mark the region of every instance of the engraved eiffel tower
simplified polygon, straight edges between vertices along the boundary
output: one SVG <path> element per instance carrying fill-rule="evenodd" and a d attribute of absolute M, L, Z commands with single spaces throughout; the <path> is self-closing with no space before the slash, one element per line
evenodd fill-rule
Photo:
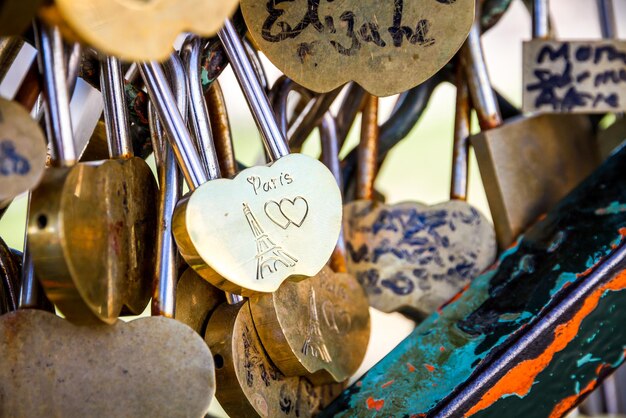
<path fill-rule="evenodd" d="M 332 359 L 329 353 L 322 334 L 320 327 L 316 301 L 316 297 L 314 288 L 311 288 L 309 303 L 309 309 L 310 319 L 307 336 L 302 347 L 301 352 L 306 355 L 310 355 L 317 358 L 326 363 L 330 363 Z"/>
<path fill-rule="evenodd" d="M 256 257 L 257 263 L 257 271 L 256 280 L 263 279 L 266 272 L 273 273 L 277 271 L 280 263 L 286 267 L 293 267 L 299 261 L 289 254 L 279 246 L 274 243 L 264 231 L 256 219 L 247 203 L 243 203 L 243 208 L 244 214 L 248 222 L 256 241 L 257 251 Z"/>

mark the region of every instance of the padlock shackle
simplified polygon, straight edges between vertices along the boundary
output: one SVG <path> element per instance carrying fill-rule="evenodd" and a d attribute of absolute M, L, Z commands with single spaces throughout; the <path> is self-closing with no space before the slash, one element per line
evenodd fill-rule
<path fill-rule="evenodd" d="M 103 97 L 104 107 L 104 116 L 105 120 L 108 146 L 110 158 L 130 158 L 134 156 L 130 131 L 130 124 L 127 105 L 125 99 L 124 82 L 121 65 L 119 58 L 108 56 L 101 61 L 101 89 Z"/>
<path fill-rule="evenodd" d="M 455 84 L 457 89 L 454 128 L 453 151 L 450 198 L 452 200 L 467 201 L 468 183 L 469 143 L 469 138 L 471 134 L 471 106 L 469 94 L 469 89 L 464 69 L 461 60 L 457 60 L 457 67 Z"/>
<path fill-rule="evenodd" d="M 186 78 L 187 88 L 190 95 L 189 108 L 189 120 L 195 139 L 195 144 L 205 171 L 209 179 L 213 180 L 221 177 L 220 168 L 215 149 L 213 136 L 211 128 L 207 105 L 204 96 L 201 77 L 202 42 L 200 38 L 194 35 L 188 35 L 181 48 L 180 52 L 186 71 Z"/>
<path fill-rule="evenodd" d="M 190 189 L 194 190 L 209 180 L 206 174 L 196 150 L 193 140 L 184 120 L 180 113 L 164 72 L 160 64 L 155 61 L 140 63 L 140 70 L 152 103 L 164 128 L 184 177 Z"/>
<path fill-rule="evenodd" d="M 258 128 L 270 158 L 274 161 L 289 154 L 289 148 L 284 136 L 280 130 L 274 116 L 268 99 L 259 81 L 245 50 L 242 42 L 232 22 L 228 18 L 218 34 L 231 63 L 234 72 L 243 92 Z"/>
<path fill-rule="evenodd" d="M 480 126 L 482 130 L 488 130 L 496 128 L 502 125 L 503 121 L 496 96 L 491 83 L 484 56 L 480 35 L 480 27 L 476 20 L 470 31 L 467 39 L 462 48 L 462 55 L 473 106 L 476 111 Z"/>
<path fill-rule="evenodd" d="M 273 106 L 273 110 L 279 127 L 282 133 L 291 141 L 297 138 L 289 136 L 289 131 L 288 108 L 287 104 L 289 96 L 291 92 L 297 92 L 301 98 L 307 101 L 303 109 L 299 115 L 295 115 L 294 120 L 294 124 L 302 123 L 302 121 L 307 119 L 308 114 L 315 111 L 319 101 L 315 101 L 318 97 L 314 93 L 285 76 L 281 76 L 273 85 L 269 93 Z M 303 140 L 298 142 L 301 147 Z"/>
<path fill-rule="evenodd" d="M 618 39 L 617 27 L 617 23 L 615 15 L 613 0 L 597 0 L 598 11 L 600 20 L 600 26 L 603 39 Z"/>
<path fill-rule="evenodd" d="M 235 157 L 233 140 L 231 127 L 225 100 L 219 80 L 215 80 L 206 92 L 204 96 L 207 103 L 214 143 L 217 154 L 221 172 L 223 177 L 228 178 L 234 177 L 238 171 L 238 165 Z"/>
<path fill-rule="evenodd" d="M 65 53 L 63 41 L 58 27 L 50 27 L 36 20 L 34 30 L 38 52 L 37 57 L 41 74 L 43 78 L 43 89 L 45 97 L 45 104 L 48 136 L 53 154 L 53 161 L 56 166 L 71 166 L 75 164 L 77 159 L 73 136 L 68 85 L 65 67 Z"/>
<path fill-rule="evenodd" d="M 532 35 L 533 39 L 546 39 L 550 38 L 550 23 L 549 0 L 533 0 L 532 15 Z"/>
<path fill-rule="evenodd" d="M 340 140 L 338 128 L 335 117 L 329 111 L 325 114 L 319 127 L 320 140 L 322 151 L 322 161 L 334 176 L 341 191 L 343 183 L 342 173 L 339 156 L 340 150 Z M 347 273 L 347 259 L 344 229 L 342 226 L 336 246 L 332 254 L 329 262 L 332 269 L 336 272 L 343 273 Z"/>
<path fill-rule="evenodd" d="M 177 274 L 178 276 L 177 250 L 172 231 L 172 216 L 182 193 L 181 179 L 172 147 L 168 144 L 155 110 L 150 102 L 149 111 L 149 120 L 151 136 L 157 168 L 157 174 L 159 182 L 157 235 L 156 252 L 156 261 L 154 273 L 151 312 L 153 316 L 163 316 L 171 318 L 175 317 Z M 166 62 L 166 70 L 169 76 L 169 83 L 175 95 L 176 104 L 181 115 L 186 115 L 188 100 L 185 72 L 181 59 L 176 55 Z"/>
<path fill-rule="evenodd" d="M 378 169 L 378 153 L 379 131 L 378 117 L 379 101 L 378 97 L 368 94 L 362 110 L 362 114 L 360 140 L 358 147 L 357 182 L 356 185 L 356 199 L 373 201 L 375 196 L 374 185 Z"/>
<path fill-rule="evenodd" d="M 183 66 L 182 61 L 178 55 L 172 55 L 171 59 L 165 62 L 165 70 L 179 111 L 182 117 L 184 122 L 187 122 L 188 94 L 185 71 Z M 158 170 L 163 163 L 165 156 L 165 150 L 168 143 L 164 135 L 163 127 L 160 121 L 153 104 L 148 101 L 148 124 L 151 136 L 151 141 L 154 152 L 155 162 Z"/>

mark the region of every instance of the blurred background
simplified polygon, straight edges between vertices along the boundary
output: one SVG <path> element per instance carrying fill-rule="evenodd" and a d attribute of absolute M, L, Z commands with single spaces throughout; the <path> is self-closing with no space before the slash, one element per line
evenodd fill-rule
<path fill-rule="evenodd" d="M 454 86 L 444 84 L 437 88 L 423 117 L 407 138 L 392 150 L 379 175 L 376 186 L 387 197 L 387 202 L 416 201 L 433 204 L 448 200 L 450 183 L 455 92 Z M 529 14 L 521 0 L 516 0 L 498 24 L 482 38 L 493 85 L 516 106 L 521 106 L 522 41 L 530 39 L 531 28 Z M 262 155 L 261 141 L 242 95 L 231 71 L 227 69 L 220 78 L 227 100 L 234 135 L 237 158 L 246 165 L 257 163 Z M 564 39 L 596 39 L 600 37 L 596 0 L 551 0 L 550 7 L 557 36 Z M 372 309 L 372 333 L 367 355 L 357 377 L 373 365 L 411 332 L 415 324 L 398 314 L 383 314 Z M 11 247 L 22 249 L 26 218 L 26 200 L 22 197 L 14 202 L 0 222 L 0 235 Z M 75 127 L 87 131 L 93 128 L 95 121 L 93 115 L 83 113 L 85 101 L 98 102 L 100 96 L 81 83 L 72 101 Z M 18 58 L 19 63 L 8 75 L 0 87 L 0 95 L 11 98 L 23 74 L 34 54 L 32 50 L 22 52 Z M 469 184 L 469 202 L 481 210 L 485 215 L 490 216 L 477 165 L 472 155 Z M 626 0 L 614 0 L 620 38 L 626 38 Z M 315 135 L 306 142 L 304 152 L 313 156 L 319 156 L 319 143 Z M 396 98 L 392 97 L 381 100 L 381 122 L 389 114 Z M 268 61 L 263 60 L 271 82 L 281 75 Z M 349 137 L 349 148 L 358 142 L 358 120 Z M 225 416 L 215 401 L 211 412 L 218 416 Z"/>

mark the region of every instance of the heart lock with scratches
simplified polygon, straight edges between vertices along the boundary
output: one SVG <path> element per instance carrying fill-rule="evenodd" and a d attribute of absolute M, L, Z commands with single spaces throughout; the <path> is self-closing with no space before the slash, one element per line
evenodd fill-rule
<path fill-rule="evenodd" d="M 308 89 L 322 93 L 331 91 L 353 80 L 373 95 L 386 96 L 400 93 L 418 85 L 432 76 L 449 62 L 464 42 L 474 18 L 474 0 L 419 0 L 405 1 L 351 0 L 345 1 L 317 0 L 273 1 L 241 0 L 241 9 L 251 37 L 271 62 L 287 76 Z M 393 74 L 389 77 L 380 77 L 380 74 Z"/>
<path fill-rule="evenodd" d="M 278 369 L 287 376 L 304 376 L 315 384 L 326 384 L 345 381 L 356 372 L 362 361 L 368 344 L 370 331 L 369 307 L 366 295 L 356 279 L 342 271 L 336 272 L 326 265 L 319 273 L 307 280 L 298 282 L 286 282 L 274 293 L 264 293 L 251 296 L 249 302 L 252 315 L 258 334 L 268 354 Z M 337 150 L 337 131 L 334 117 L 327 111 L 319 128 L 325 156 Z M 274 94 L 277 103 L 283 103 L 277 110 L 278 121 L 285 121 L 287 112 L 286 99 L 278 96 L 290 94 L 290 90 L 283 89 Z M 278 83 L 272 90 L 282 88 Z"/>
<path fill-rule="evenodd" d="M 153 62 L 140 65 L 149 93 L 169 138 L 180 155 L 179 164 L 193 192 L 183 198 L 174 212 L 174 234 L 179 250 L 189 265 L 208 281 L 224 291 L 246 296 L 258 292 L 274 292 L 286 279 L 299 280 L 313 276 L 321 270 L 333 251 L 341 225 L 341 196 L 331 173 L 319 161 L 301 154 L 290 154 L 286 143 L 278 128 L 267 99 L 256 77 L 232 23 L 228 21 L 219 33 L 237 77 L 247 98 L 269 154 L 275 160 L 271 165 L 253 167 L 243 171 L 232 179 L 220 179 L 218 162 L 212 163 L 212 172 L 205 171 L 195 149 L 193 141 L 173 103 L 171 90 L 166 84 L 162 69 Z M 266 214 L 266 203 L 273 201 L 279 203 L 286 198 L 295 201 L 299 197 L 307 201 L 308 211 L 303 220 L 287 208 L 289 226 L 283 218 L 277 224 Z"/>
<path fill-rule="evenodd" d="M 223 21 L 234 13 L 238 4 L 237 0 L 210 1 L 200 0 L 149 0 L 145 1 L 129 0 L 87 0 L 81 1 L 59 0 L 44 8 L 39 14 L 51 24 L 59 25 L 68 39 L 81 41 L 101 52 L 128 61 L 165 60 L 173 50 L 172 46 L 180 34 L 188 31 L 205 37 L 214 36 L 223 24 Z"/>
<path fill-rule="evenodd" d="M 81 323 L 100 322 L 112 324 L 122 312 L 142 313 L 151 297 L 150 273 L 154 260 L 153 242 L 156 230 L 156 183 L 151 171 L 144 160 L 132 156 L 123 96 L 123 84 L 119 62 L 114 58 L 107 58 L 103 65 L 103 87 L 106 106 L 105 116 L 108 130 L 111 159 L 87 164 L 75 164 L 76 160 L 63 55 L 63 44 L 58 30 L 39 26 L 40 55 L 46 101 L 50 122 L 51 144 L 56 156 L 56 167 L 48 168 L 40 185 L 32 191 L 28 225 L 28 240 L 37 274 L 47 296 L 70 321 Z"/>
<path fill-rule="evenodd" d="M 465 287 L 471 280 L 494 262 L 496 254 L 496 246 L 494 229 L 485 216 L 465 201 L 467 168 L 467 142 L 468 128 L 459 128 L 461 119 L 468 124 L 467 105 L 457 107 L 457 127 L 455 131 L 455 150 L 459 153 L 455 156 L 452 200 L 432 206 L 414 202 L 406 202 L 390 205 L 374 201 L 374 184 L 377 166 L 378 110 L 377 97 L 371 96 L 367 99 L 363 113 L 361 139 L 359 146 L 359 171 L 357 177 L 357 200 L 346 204 L 344 208 L 344 227 L 348 259 L 348 271 L 355 275 L 367 293 L 371 306 L 384 312 L 401 312 L 419 321 L 431 313 Z M 459 88 L 460 96 L 467 97 L 466 90 Z"/>

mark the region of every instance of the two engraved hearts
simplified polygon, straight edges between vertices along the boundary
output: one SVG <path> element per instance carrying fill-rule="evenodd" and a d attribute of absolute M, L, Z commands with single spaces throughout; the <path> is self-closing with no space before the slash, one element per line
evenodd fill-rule
<path fill-rule="evenodd" d="M 309 207 L 307 202 L 303 197 L 299 196 L 293 199 L 283 198 L 279 202 L 272 200 L 265 203 L 264 210 L 268 218 L 283 229 L 287 229 L 292 224 L 299 228 L 301 227 L 308 214 Z"/>

